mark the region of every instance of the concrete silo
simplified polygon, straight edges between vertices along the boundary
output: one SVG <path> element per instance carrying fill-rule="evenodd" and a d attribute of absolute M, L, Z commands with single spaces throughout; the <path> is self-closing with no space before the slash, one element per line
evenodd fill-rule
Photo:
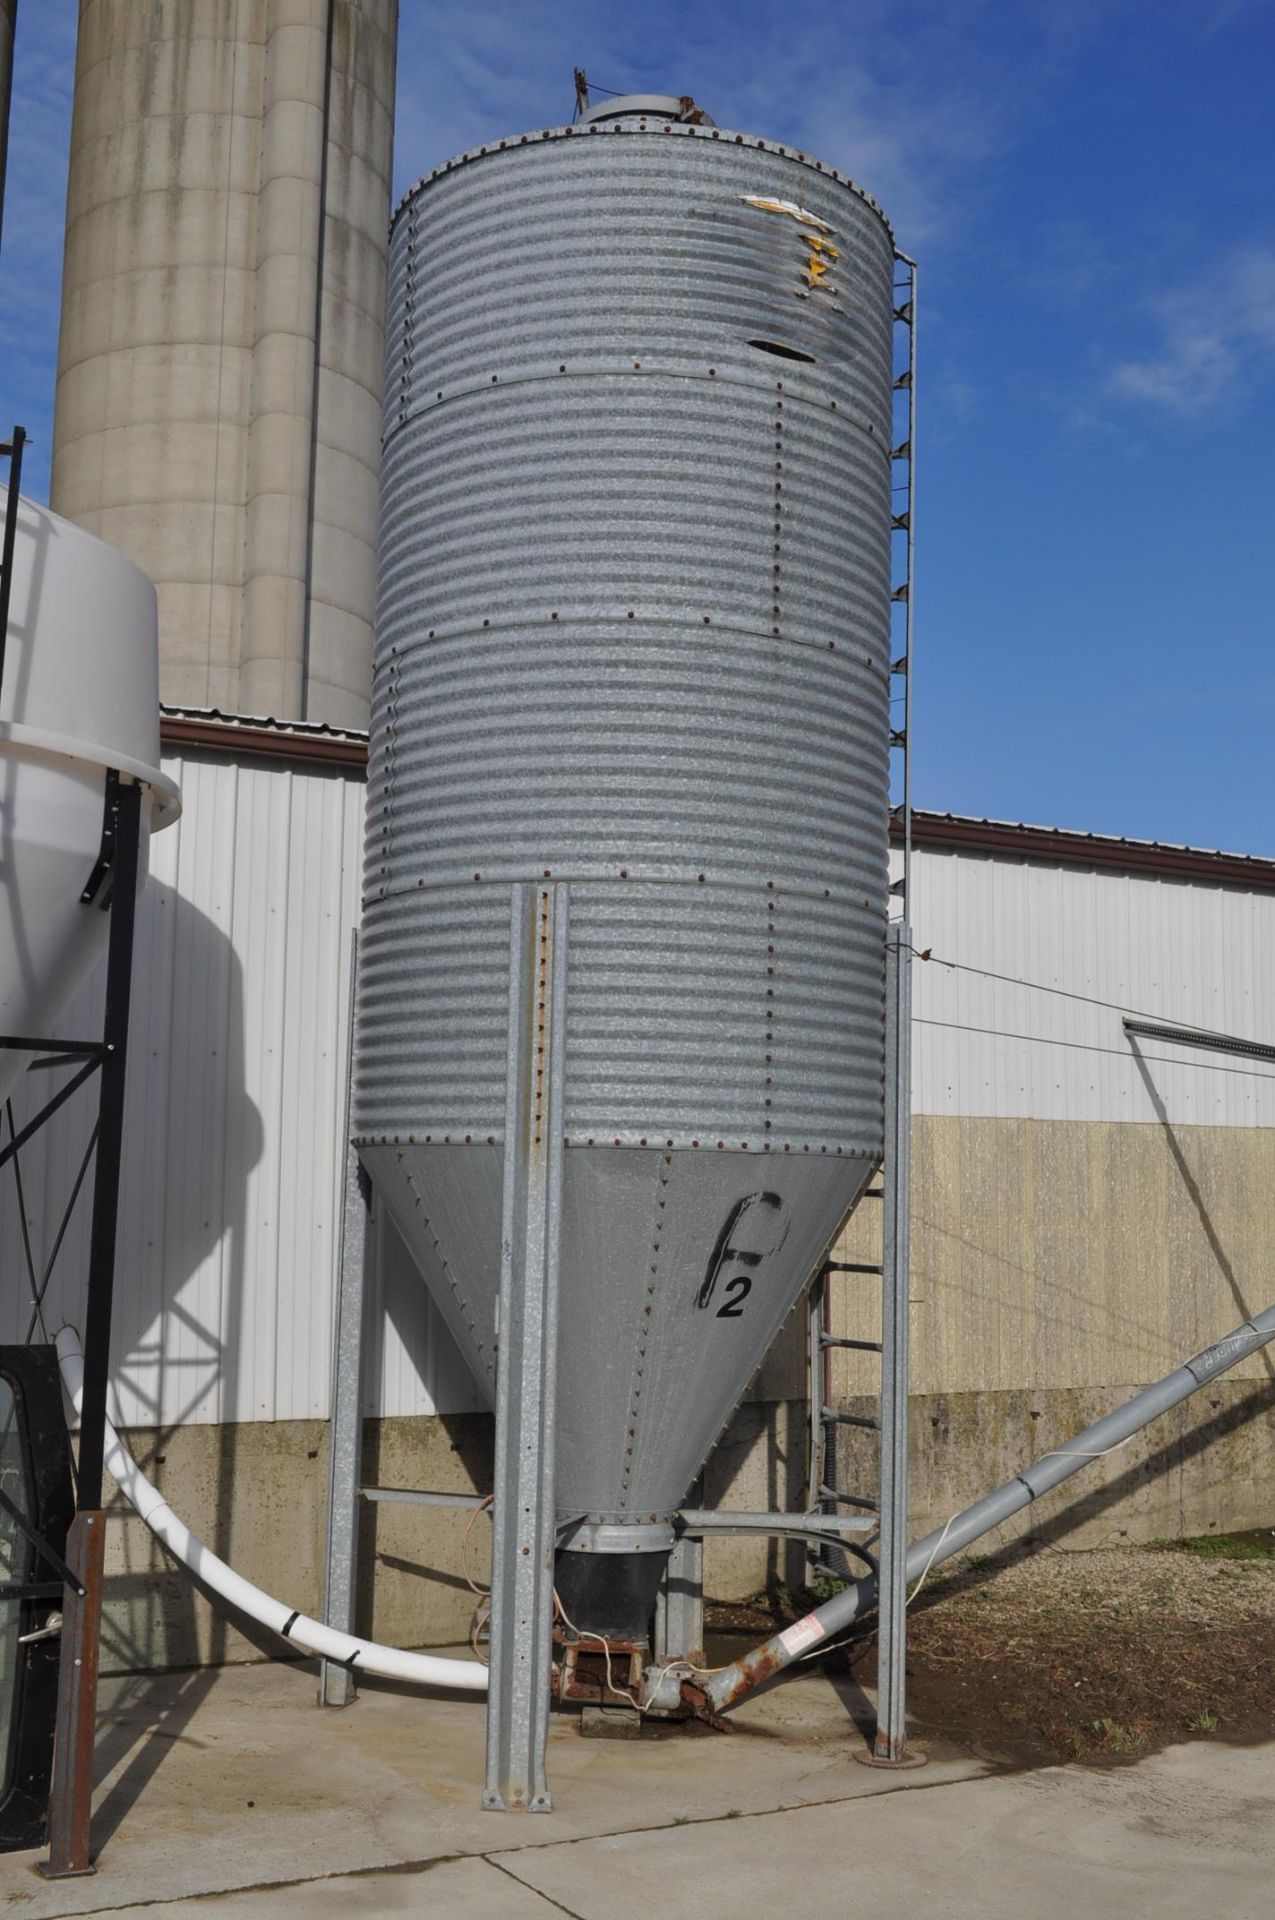
<path fill-rule="evenodd" d="M 579 124 L 493 142 L 422 179 L 398 209 L 391 235 L 382 527 L 354 1119 L 358 1150 L 485 1391 L 524 1398 L 497 1416 L 496 1563 L 532 1568 L 548 1553 L 562 1618 L 620 1650 L 638 1646 L 673 1536 L 670 1521 L 743 1390 L 882 1153 L 889 720 L 893 241 L 882 212 L 839 172 L 789 148 L 687 120 L 680 102 L 617 102 Z M 530 1621 L 534 1603 L 496 1579 L 492 1701 L 502 1690 L 500 1611 Z M 553 1464 L 550 1494 L 519 1477 L 539 1426 Z M 489 1769 L 490 1804 L 501 1804 L 504 1761 Z M 534 1517 L 548 1499 L 548 1543 Z"/>
<path fill-rule="evenodd" d="M 374 587 L 385 267 L 393 114 L 397 0 L 179 0 L 139 8 L 125 0 L 81 0 L 51 491 L 53 507 L 119 547 L 154 579 L 159 595 L 162 697 L 171 702 L 355 725 L 366 723 Z"/>

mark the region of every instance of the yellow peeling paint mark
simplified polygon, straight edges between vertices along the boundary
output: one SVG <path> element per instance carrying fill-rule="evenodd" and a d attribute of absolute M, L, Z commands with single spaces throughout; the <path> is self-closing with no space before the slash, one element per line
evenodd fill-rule
<path fill-rule="evenodd" d="M 832 263 L 840 257 L 840 250 L 819 235 L 804 235 L 803 239 L 809 251 L 804 278 L 809 287 L 830 291 L 827 281 L 827 274 Z"/>
<path fill-rule="evenodd" d="M 809 291 L 833 297 L 838 290 L 827 277 L 831 264 L 840 258 L 840 249 L 828 238 L 834 231 L 830 224 L 796 203 L 766 196 L 743 196 L 744 203 L 764 211 L 777 213 L 793 218 L 804 230 L 799 237 L 808 251 L 798 270 L 798 277 L 804 284 L 804 290 L 800 287 L 794 289 L 799 298 L 809 298 Z"/>
<path fill-rule="evenodd" d="M 818 229 L 822 233 L 831 233 L 832 229 L 829 224 L 796 203 L 765 196 L 744 196 L 744 202 L 761 210 L 784 214 L 794 218 L 802 224 Z"/>

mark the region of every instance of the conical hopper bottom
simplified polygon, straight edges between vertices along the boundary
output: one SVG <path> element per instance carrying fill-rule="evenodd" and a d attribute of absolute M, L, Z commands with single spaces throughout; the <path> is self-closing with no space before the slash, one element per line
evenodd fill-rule
<path fill-rule="evenodd" d="M 558 1517 L 632 1524 L 664 1518 L 679 1506 L 780 1328 L 873 1168 L 868 1158 L 678 1150 L 583 1148 L 564 1153 L 557 1359 L 556 1485 Z M 494 1405 L 495 1307 L 499 1286 L 503 1146 L 361 1146 L 362 1159 L 486 1396 Z"/>

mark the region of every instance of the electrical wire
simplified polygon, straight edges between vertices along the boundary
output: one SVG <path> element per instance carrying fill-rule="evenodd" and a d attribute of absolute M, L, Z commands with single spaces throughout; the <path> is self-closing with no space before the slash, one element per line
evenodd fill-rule
<path fill-rule="evenodd" d="M 1139 1435 L 1140 1430 L 1107 1448 L 1092 1450 L 1085 1450 L 1070 1448 L 1051 1449 L 1039 1457 L 1040 1461 L 1053 1457 L 1060 1457 L 1084 1459 L 1096 1459 L 1121 1450 Z"/>
<path fill-rule="evenodd" d="M 622 96 L 627 90 L 616 90 L 603 87 L 589 80 L 583 69 L 576 68 L 574 72 L 576 91 L 575 105 L 572 120 L 573 125 L 578 124 L 583 113 L 590 103 L 590 95 L 597 94 L 617 98 Z"/>
<path fill-rule="evenodd" d="M 593 1640 L 602 1646 L 604 1655 L 607 1693 L 620 1696 L 627 1700 L 640 1715 L 647 1711 L 638 1698 L 627 1688 L 620 1687 L 614 1682 L 609 1644 L 604 1637 L 588 1630 L 579 1629 L 568 1615 L 555 1588 L 553 1596 L 555 1609 L 565 1626 L 580 1640 Z"/>
<path fill-rule="evenodd" d="M 911 1593 L 905 1601 L 905 1611 L 911 1606 L 921 1591 L 932 1569 L 950 1530 L 962 1510 L 952 1514 L 946 1522 L 923 1570 L 921 1575 Z"/>
<path fill-rule="evenodd" d="M 489 1656 L 483 1652 L 479 1641 L 484 1625 L 490 1629 L 491 1606 L 489 1601 L 480 1601 L 475 1608 L 471 1617 L 469 1641 L 472 1650 L 479 1661 L 486 1666 L 490 1665 Z"/>
<path fill-rule="evenodd" d="M 462 1574 L 469 1589 L 480 1597 L 480 1604 L 475 1607 L 470 1625 L 469 1643 L 476 1657 L 486 1665 L 489 1661 L 478 1642 L 484 1626 L 490 1623 L 490 1588 L 475 1580 L 469 1566 L 469 1550 L 473 1526 L 480 1513 L 490 1512 L 494 1496 L 488 1494 L 471 1511 L 462 1536 L 461 1560 Z M 603 1636 L 578 1628 L 568 1615 L 556 1589 L 553 1595 L 555 1611 L 565 1626 L 581 1640 L 592 1640 L 601 1645 L 604 1652 L 607 1693 L 624 1697 L 640 1714 L 648 1711 L 631 1691 L 615 1684 L 609 1644 Z M 684 1666 L 693 1672 L 708 1675 L 723 1671 L 725 1667 L 700 1667 L 689 1661 L 678 1660 L 671 1663 L 658 1675 L 661 1681 L 674 1666 Z"/>
<path fill-rule="evenodd" d="M 472 1592 L 485 1597 L 490 1595 L 490 1588 L 475 1581 L 470 1572 L 468 1556 L 471 1532 L 475 1521 L 480 1513 L 490 1510 L 494 1496 L 488 1494 L 471 1511 L 463 1533 L 461 1553 L 462 1572 L 467 1584 Z"/>
<path fill-rule="evenodd" d="M 481 1597 L 471 1619 L 469 1640 L 472 1651 L 485 1664 L 489 1664 L 478 1643 L 484 1624 L 489 1625 L 491 1616 L 490 1587 L 484 1586 L 473 1577 L 469 1563 L 469 1549 L 473 1526 L 480 1513 L 490 1512 L 494 1496 L 488 1495 L 471 1510 L 462 1537 L 461 1560 L 463 1576 L 469 1589 Z M 621 1687 L 614 1682 L 609 1644 L 603 1636 L 578 1628 L 568 1615 L 555 1587 L 553 1595 L 555 1612 L 569 1630 L 580 1640 L 592 1640 L 603 1646 L 607 1693 L 624 1697 L 640 1713 L 646 1711 L 629 1689 Z"/>
<path fill-rule="evenodd" d="M 1044 993 L 1153 1022 L 1167 1023 L 1180 1022 L 1181 1017 L 1139 1008 L 1053 985 L 1004 974 L 997 971 L 954 960 L 935 953 L 930 949 L 921 950 L 912 945 L 913 956 L 925 962 L 1038 992 Z"/>
<path fill-rule="evenodd" d="M 666 1663 L 659 1671 L 651 1684 L 650 1691 L 653 1698 L 658 1697 L 659 1689 L 669 1674 L 679 1669 L 687 1669 L 708 1672 L 713 1670 L 691 1668 L 691 1663 L 681 1658 L 676 1658 Z"/>
<path fill-rule="evenodd" d="M 1095 1042 L 1085 1042 L 983 1027 L 970 1023 L 914 1015 L 914 1025 L 926 1025 L 991 1037 L 1106 1055 L 1129 1061 L 1132 1056 L 1127 1049 L 1108 1047 Z M 1182 1060 L 1162 1053 L 1146 1056 L 1156 1064 L 1206 1070 L 1242 1077 L 1275 1080 L 1275 1074 L 1228 1066 L 1209 1060 Z"/>
<path fill-rule="evenodd" d="M 938 1537 L 921 1574 L 905 1602 L 905 1611 L 911 1608 L 927 1581 L 953 1525 L 965 1509 L 961 1509 L 949 1516 Z M 1054 1457 L 1095 1459 L 1120 1451 L 1139 1436 L 1136 1432 L 1106 1448 L 1091 1450 L 1068 1448 L 1051 1449 L 1039 1457 L 1041 1461 Z M 823 1642 L 799 1657 L 802 1662 L 820 1658 L 849 1645 L 862 1635 L 852 1633 L 837 1641 Z"/>
<path fill-rule="evenodd" d="M 474 1523 L 480 1513 L 490 1511 L 494 1496 L 488 1494 L 471 1509 L 462 1537 L 461 1558 L 462 1573 L 468 1588 L 480 1598 L 472 1613 L 469 1634 L 469 1643 L 476 1658 L 486 1665 L 490 1664 L 489 1658 L 482 1650 L 479 1641 L 484 1625 L 490 1626 L 491 1609 L 490 1590 L 474 1579 L 469 1567 L 469 1546 Z"/>

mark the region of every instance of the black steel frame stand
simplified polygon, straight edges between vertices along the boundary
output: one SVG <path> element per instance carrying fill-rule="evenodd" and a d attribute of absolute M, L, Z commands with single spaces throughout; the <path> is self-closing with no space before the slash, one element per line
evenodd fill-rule
<path fill-rule="evenodd" d="M 50 1858 L 41 1868 L 50 1879 L 92 1873 L 90 1826 L 105 1523 L 102 1489 L 131 984 L 143 797 L 140 785 L 107 768 L 100 852 L 80 894 L 82 911 L 109 911 L 106 989 L 101 1040 L 59 1040 L 17 1035 L 0 1036 L 0 1050 L 33 1054 L 27 1072 L 72 1066 L 76 1069 L 19 1133 L 10 1121 L 11 1139 L 0 1150 L 0 1169 L 13 1160 L 33 1302 L 31 1333 L 42 1320 L 42 1300 L 91 1156 L 95 1157 L 84 1345 L 84 1372 L 76 1503 L 62 1571 L 65 1597 L 50 1815 Z M 100 1074 L 97 1123 L 41 1282 L 30 1264 L 19 1157 L 20 1150 L 96 1071 Z M 25 430 L 16 425 L 0 453 L 9 460 L 8 494 L 0 537 L 0 685 L 4 675 Z"/>
<path fill-rule="evenodd" d="M 0 1036 L 0 1049 L 35 1053 L 28 1071 L 73 1064 L 78 1068 L 32 1120 L 0 1150 L 0 1168 L 19 1150 L 96 1070 L 100 1076 L 84 1343 L 84 1385 L 81 1411 L 76 1513 L 68 1536 L 64 1615 L 50 1815 L 49 1859 L 40 1869 L 50 1879 L 92 1873 L 90 1825 L 105 1522 L 102 1490 L 131 985 L 143 796 L 141 787 L 108 770 L 101 851 L 80 898 L 84 911 L 109 910 L 106 992 L 101 1040 L 49 1040 L 27 1036 Z M 38 1314 L 43 1288 L 34 1294 Z"/>

